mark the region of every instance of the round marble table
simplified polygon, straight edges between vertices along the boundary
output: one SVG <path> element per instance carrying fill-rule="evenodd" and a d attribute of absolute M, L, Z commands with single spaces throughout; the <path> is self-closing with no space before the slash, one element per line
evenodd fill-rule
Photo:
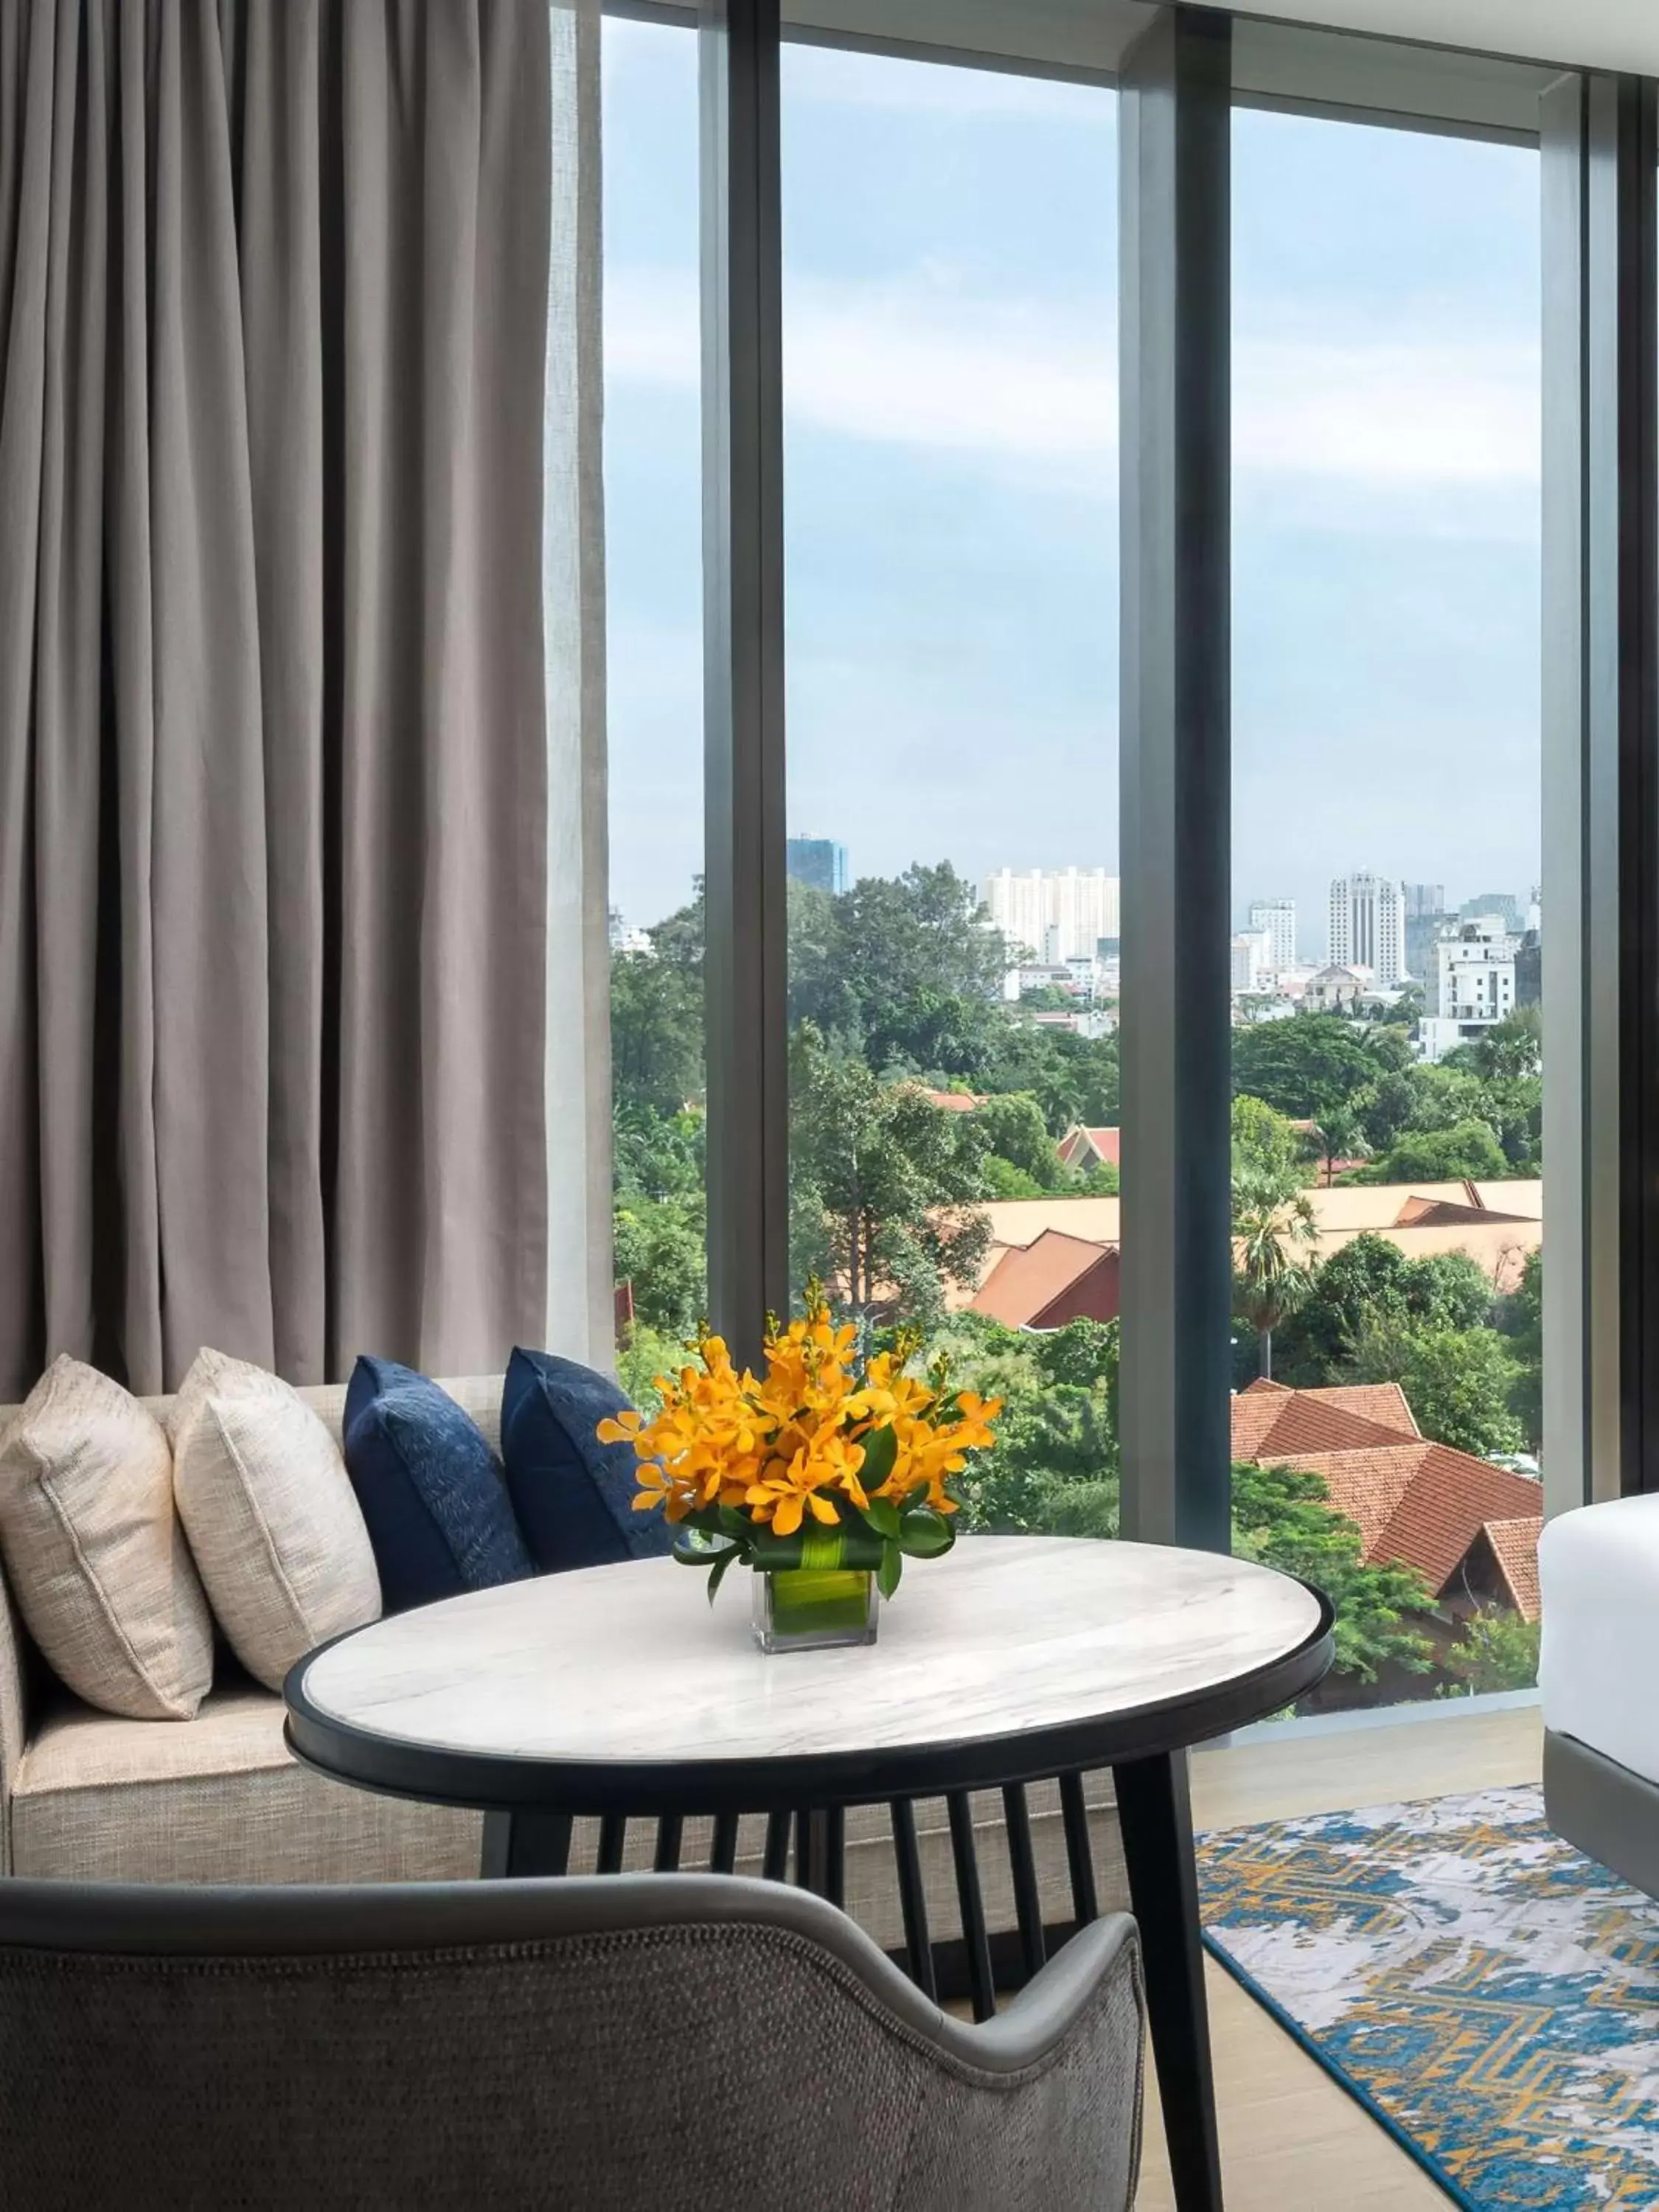
<path fill-rule="evenodd" d="M 740 1812 L 769 1814 L 768 1871 L 782 1877 L 793 1820 L 797 1877 L 837 1896 L 843 1808 L 860 1802 L 890 1802 L 910 1970 L 927 1989 L 933 1984 L 911 1802 L 942 1795 L 947 1802 L 975 2008 L 982 2016 L 994 2002 L 968 1792 L 1001 1786 L 1025 1961 L 1041 1965 L 1044 1939 L 1024 1803 L 1024 1784 L 1058 1777 L 1078 1920 L 1096 1911 L 1081 1778 L 1087 1770 L 1112 1766 L 1133 1902 L 1141 1930 L 1152 2035 L 1182 2209 L 1220 2204 L 1185 1748 L 1281 1708 L 1316 1683 L 1331 1664 L 1331 1609 L 1316 1591 L 1255 1564 L 1174 1547 L 1042 1537 L 969 1537 L 938 1561 L 912 1565 L 872 1646 L 764 1656 L 750 1641 L 744 1578 L 733 1576 L 711 1609 L 702 1577 L 665 1559 L 583 1571 L 474 1593 L 375 1623 L 328 1644 L 295 1665 L 286 1684 L 289 1744 L 307 1765 L 359 1787 L 487 1811 L 485 1871 L 505 1875 L 564 1872 L 573 1815 L 600 1816 L 599 1867 L 619 1867 L 627 1817 L 657 1820 L 659 1867 L 678 1866 L 685 1816 L 714 1815 L 714 1869 L 730 1869 Z"/>

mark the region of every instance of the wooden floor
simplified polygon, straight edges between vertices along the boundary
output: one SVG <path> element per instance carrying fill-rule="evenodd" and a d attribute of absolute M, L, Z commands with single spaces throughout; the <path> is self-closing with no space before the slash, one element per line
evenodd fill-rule
<path fill-rule="evenodd" d="M 1443 2210 L 1449 2201 L 1402 2151 L 1212 1960 L 1207 1972 L 1227 2212 L 1411 2212 Z M 1540 1713 L 1536 1706 L 1468 1717 L 1450 1717 L 1285 1740 L 1255 1741 L 1195 1754 L 1191 1765 L 1195 1826 L 1207 1829 L 1538 1779 L 1542 1751 Z M 1138 2212 L 1170 2212 L 1173 2204 L 1155 2089 L 1149 2058 L 1146 2142 Z"/>

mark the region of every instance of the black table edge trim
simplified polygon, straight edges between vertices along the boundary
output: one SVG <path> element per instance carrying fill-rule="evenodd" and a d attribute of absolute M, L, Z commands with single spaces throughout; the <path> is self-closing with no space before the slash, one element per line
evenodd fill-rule
<path fill-rule="evenodd" d="M 477 1753 L 386 1736 L 324 1713 L 305 1693 L 304 1674 L 319 1656 L 347 1637 L 333 1638 L 295 1663 L 284 1681 L 286 1743 L 299 1762 L 329 1778 L 388 1796 L 484 1812 L 551 1809 L 586 1817 L 611 1813 L 702 1814 L 872 1802 L 1042 1780 L 1164 1754 L 1212 1740 L 1277 1711 L 1316 1685 L 1334 1662 L 1333 1610 L 1323 1593 L 1302 1582 L 1320 1607 L 1317 1625 L 1298 1645 L 1247 1673 L 1199 1692 L 1181 1693 L 1121 1711 L 996 1735 L 807 1755 L 662 1761 L 567 1759 L 531 1754 Z"/>

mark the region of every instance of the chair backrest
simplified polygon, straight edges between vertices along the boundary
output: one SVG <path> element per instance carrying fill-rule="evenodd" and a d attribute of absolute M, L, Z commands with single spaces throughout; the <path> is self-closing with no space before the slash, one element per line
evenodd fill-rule
<path fill-rule="evenodd" d="M 642 1875 L 540 1881 L 260 1890 L 102 1887 L 17 1881 L 0 1883 L 0 2202 L 40 2212 L 106 2203 L 583 2208 L 583 2211 L 842 2211 L 1127 2203 L 1135 2110 L 1101 2103 L 1100 2034 L 1121 2056 L 1138 2111 L 1139 2024 L 1133 1931 L 1088 1930 L 1097 1970 L 1115 1942 L 1119 1972 L 1096 1972 L 1066 2031 L 1020 2036 L 946 2021 L 840 1912 L 808 1893 L 726 1877 Z M 1048 2134 L 1106 2186 L 1070 2197 L 1040 2171 Z M 1096 2031 L 1083 2049 L 1073 2031 L 1085 2014 Z M 1018 2161 L 998 2178 L 998 2143 Z"/>

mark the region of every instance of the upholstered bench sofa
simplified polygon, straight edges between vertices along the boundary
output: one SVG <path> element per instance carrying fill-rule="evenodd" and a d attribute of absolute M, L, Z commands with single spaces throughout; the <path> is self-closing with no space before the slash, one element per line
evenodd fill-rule
<path fill-rule="evenodd" d="M 191 1721 L 135 1720 L 97 1711 L 62 1688 L 33 1648 L 0 1575 L 0 1870 L 31 1877 L 149 1882 L 373 1881 L 463 1878 L 478 1871 L 480 1816 L 374 1795 L 332 1782 L 300 1765 L 285 1748 L 281 1698 L 252 1680 L 222 1647 L 211 1689 Z M 847 1908 L 885 1948 L 902 1943 L 887 1814 L 873 1806 L 848 1817 Z M 1068 1865 L 1054 1791 L 1031 1792 L 1034 1838 L 1046 1920 L 1061 1923 L 1071 1917 Z M 919 1808 L 919 1838 L 936 1937 L 954 1933 L 954 1881 L 943 1804 Z M 1127 1899 L 1109 1775 L 1099 1775 L 1088 1784 L 1097 1879 L 1103 1910 Z M 976 1802 L 988 1914 L 994 1930 L 1014 1927 L 1012 1881 L 1000 1838 L 1000 1802 L 994 1793 Z M 500 1376 L 446 1381 L 443 1385 L 498 1449 L 502 1382 Z M 301 1392 L 338 1441 L 346 1395 L 343 1384 Z M 763 1822 L 744 1822 L 738 1870 L 758 1873 Z M 653 1838 L 644 1832 L 629 1838 L 629 1865 L 649 1866 Z M 591 1866 L 597 1838 L 578 1833 L 572 1870 Z M 699 1829 L 688 1827 L 685 1863 L 696 1864 Z M 171 1399 L 145 1401 L 166 1425 Z M 0 1408 L 2 1434 L 15 1408 Z"/>

